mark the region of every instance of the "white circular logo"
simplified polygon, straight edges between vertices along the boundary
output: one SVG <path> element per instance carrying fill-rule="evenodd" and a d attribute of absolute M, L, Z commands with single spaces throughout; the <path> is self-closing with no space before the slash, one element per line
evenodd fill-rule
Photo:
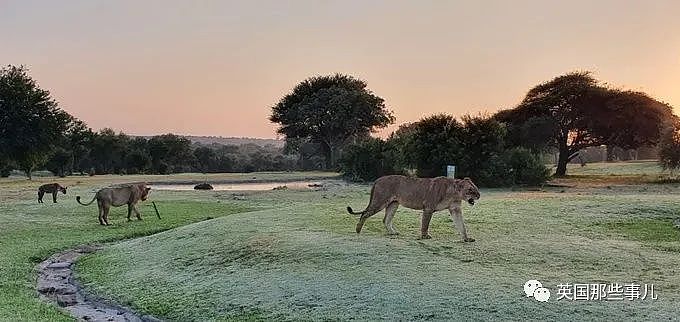
<path fill-rule="evenodd" d="M 550 297 L 550 292 L 547 288 L 539 287 L 534 291 L 533 296 L 537 301 L 542 302 L 547 302 Z"/>
<path fill-rule="evenodd" d="M 524 285 L 524 291 L 527 297 L 533 297 L 534 295 L 534 291 L 539 288 L 542 288 L 542 285 L 540 281 L 536 280 L 528 280 Z"/>

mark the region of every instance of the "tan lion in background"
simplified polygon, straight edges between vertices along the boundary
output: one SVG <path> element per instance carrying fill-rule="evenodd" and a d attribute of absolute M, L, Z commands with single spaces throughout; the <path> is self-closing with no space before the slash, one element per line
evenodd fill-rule
<path fill-rule="evenodd" d="M 138 220 L 142 220 L 140 213 L 135 206 L 140 200 L 144 202 L 147 198 L 151 188 L 145 183 L 133 183 L 135 184 L 130 184 L 113 187 L 103 188 L 98 191 L 90 202 L 82 204 L 80 195 L 76 197 L 77 202 L 86 206 L 91 204 L 96 198 L 99 210 L 99 221 L 101 225 L 109 225 L 108 218 L 108 214 L 111 206 L 117 207 L 128 204 L 128 211 L 127 218 L 130 222 L 132 210 L 134 211 Z"/>
<path fill-rule="evenodd" d="M 461 201 L 465 200 L 472 206 L 480 197 L 479 190 L 469 178 L 461 179 L 455 179 L 446 177 L 426 178 L 415 178 L 398 175 L 389 175 L 377 179 L 372 187 L 369 204 L 366 209 L 360 212 L 355 212 L 348 205 L 347 210 L 350 214 L 362 214 L 356 227 L 356 233 L 360 232 L 366 220 L 381 210 L 386 209 L 383 222 L 389 234 L 394 235 L 398 234 L 392 223 L 394 215 L 400 204 L 410 209 L 423 210 L 421 222 L 421 238 L 426 239 L 432 238 L 428 232 L 430 220 L 434 212 L 448 209 L 458 230 L 464 242 L 473 242 L 474 238 L 470 238 L 467 234 L 461 210 Z"/>

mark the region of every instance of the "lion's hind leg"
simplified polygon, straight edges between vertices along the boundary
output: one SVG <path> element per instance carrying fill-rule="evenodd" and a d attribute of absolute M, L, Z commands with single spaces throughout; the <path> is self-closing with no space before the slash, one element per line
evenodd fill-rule
<path fill-rule="evenodd" d="M 103 210 L 104 206 L 100 201 L 98 204 L 98 218 L 100 225 L 106 225 L 103 219 L 104 210 L 103 212 Z"/>
<path fill-rule="evenodd" d="M 385 216 L 383 220 L 383 222 L 387 231 L 389 235 L 397 235 L 399 234 L 394 227 L 393 223 L 393 219 L 399 205 L 399 203 L 395 201 L 392 201 L 386 208 L 385 212 Z"/>
<path fill-rule="evenodd" d="M 105 225 L 109 225 L 108 218 L 109 211 L 110 209 L 110 205 L 108 205 L 104 202 L 102 202 L 99 204 L 100 216 L 100 224 Z"/>

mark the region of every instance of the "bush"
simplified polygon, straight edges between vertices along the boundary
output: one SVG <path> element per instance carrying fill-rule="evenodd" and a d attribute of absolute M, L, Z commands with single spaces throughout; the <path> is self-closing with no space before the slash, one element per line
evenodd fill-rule
<path fill-rule="evenodd" d="M 12 169 L 10 166 L 0 166 L 0 177 L 1 177 L 5 178 L 10 176 Z"/>
<path fill-rule="evenodd" d="M 463 135 L 463 125 L 450 115 L 442 114 L 437 114 L 425 118 L 415 123 L 403 125 L 390 138 L 397 146 L 403 158 L 403 167 L 415 169 L 418 176 L 423 177 L 433 177 L 440 176 L 445 174 L 446 165 L 454 164 L 458 165 L 463 151 L 461 139 Z"/>
<path fill-rule="evenodd" d="M 550 170 L 541 162 L 540 157 L 525 148 L 517 147 L 503 151 L 500 155 L 494 155 L 482 162 L 478 162 L 480 166 L 468 170 L 471 172 L 462 174 L 460 176 L 468 176 L 472 178 L 477 185 L 487 187 L 498 187 L 516 185 L 540 185 L 549 179 L 550 175 Z"/>
<path fill-rule="evenodd" d="M 382 176 L 396 173 L 394 161 L 391 157 L 390 149 L 390 145 L 386 142 L 378 138 L 369 138 L 359 143 L 346 146 L 340 161 L 341 173 L 350 180 L 355 181 L 372 181 Z"/>
<path fill-rule="evenodd" d="M 461 123 L 449 115 L 438 114 L 410 124 L 403 125 L 385 141 L 375 138 L 370 138 L 357 144 L 347 146 L 341 160 L 342 171 L 350 180 L 361 181 L 370 181 L 387 174 L 403 173 L 405 169 L 415 169 L 418 176 L 423 177 L 444 176 L 446 165 L 457 165 L 456 177 L 471 177 L 478 186 L 494 187 L 516 185 L 538 185 L 545 182 L 549 177 L 549 170 L 538 156 L 528 149 L 519 147 L 508 147 L 506 143 L 507 132 L 505 126 L 494 119 L 484 116 L 464 116 Z"/>
<path fill-rule="evenodd" d="M 680 167 L 680 133 L 676 128 L 671 127 L 664 130 L 661 136 L 659 144 L 659 163 L 664 170 L 669 170 L 672 176 L 674 171 Z"/>
<path fill-rule="evenodd" d="M 518 147 L 507 150 L 503 156 L 508 167 L 508 171 L 513 184 L 539 185 L 547 181 L 550 177 L 550 169 L 547 168 L 538 155 L 531 153 L 531 151 L 525 148 Z"/>

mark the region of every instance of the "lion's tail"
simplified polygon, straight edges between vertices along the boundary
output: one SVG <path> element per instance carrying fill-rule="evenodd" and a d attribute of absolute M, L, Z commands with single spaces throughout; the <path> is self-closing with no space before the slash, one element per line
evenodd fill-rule
<path fill-rule="evenodd" d="M 87 203 L 85 203 L 81 202 L 81 198 L 80 196 L 76 196 L 76 201 L 80 204 L 86 206 L 87 206 L 93 203 L 96 198 L 96 193 L 95 195 L 91 201 Z"/>
<path fill-rule="evenodd" d="M 363 215 L 368 209 L 370 205 L 373 200 L 373 197 L 375 188 L 375 184 L 374 184 L 371 190 L 369 201 L 369 206 L 368 206 L 362 211 L 358 212 L 354 212 L 352 208 L 349 206 L 346 208 L 349 214 L 358 215 Z"/>

